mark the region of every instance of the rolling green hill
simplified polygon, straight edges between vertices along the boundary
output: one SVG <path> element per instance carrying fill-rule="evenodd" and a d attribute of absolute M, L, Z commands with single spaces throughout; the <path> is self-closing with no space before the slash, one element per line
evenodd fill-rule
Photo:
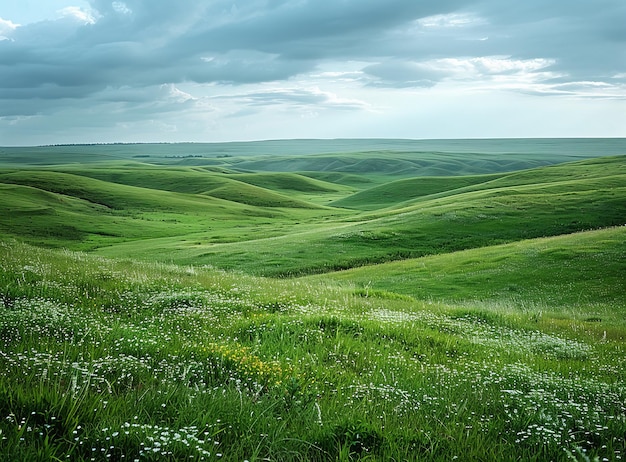
<path fill-rule="evenodd" d="M 282 461 L 467 460 L 620 460 L 626 452 L 626 369 L 626 140 L 300 140 L 248 143 L 63 146 L 0 149 L 0 460 L 278 460 Z"/>
<path fill-rule="evenodd" d="M 464 276 L 450 260 L 425 259 L 440 281 L 432 281 L 416 268 L 407 267 L 408 275 L 428 284 L 435 298 L 424 302 L 366 286 L 355 292 L 351 282 L 342 288 L 333 282 L 258 278 L 201 267 L 141 263 L 129 257 L 113 260 L 80 253 L 37 248 L 0 238 L 0 460 L 235 460 L 326 461 L 415 460 L 618 460 L 626 450 L 626 372 L 623 367 L 626 330 L 624 323 L 623 285 L 615 284 L 623 257 L 624 228 L 488 249 L 451 255 L 468 269 Z M 543 290 L 548 309 L 511 298 L 497 288 L 511 284 L 516 264 L 545 264 L 543 276 L 524 270 L 520 274 Z M 591 290 L 602 299 L 584 312 L 554 305 L 550 290 Z M 486 302 L 447 304 L 437 299 L 449 283 Z M 599 270 L 613 277 L 573 281 L 587 270 Z M 581 267 L 561 270 L 568 262 Z M 530 289 L 518 293 L 536 298 Z"/>
<path fill-rule="evenodd" d="M 609 318 L 612 323 L 626 324 L 626 226 L 583 232 L 547 238 L 531 239 L 513 243 L 351 269 L 322 276 L 311 276 L 307 280 L 329 280 L 353 285 L 364 296 L 387 296 L 390 292 L 410 296 L 420 300 L 434 300 L 457 304 L 493 302 L 495 309 L 499 303 L 503 309 L 516 309 L 530 311 L 566 311 L 581 318 Z"/>
<path fill-rule="evenodd" d="M 273 173 L 271 174 L 259 173 L 253 174 L 239 174 L 233 175 L 237 180 L 268 189 L 273 190 L 279 190 L 292 193 L 296 192 L 312 194 L 327 193 L 331 193 L 341 191 L 353 191 L 349 188 L 343 187 L 333 183 L 320 180 L 297 174 L 289 173 Z"/>
<path fill-rule="evenodd" d="M 613 157 L 600 162 L 584 161 L 548 168 L 520 174 L 518 179 L 494 180 L 468 187 L 473 190 L 458 189 L 416 199 L 401 207 L 368 214 L 352 215 L 349 219 L 328 221 L 316 226 L 292 229 L 288 234 L 268 238 L 220 245 L 212 243 L 190 246 L 168 239 L 143 243 L 138 253 L 150 259 L 161 259 L 168 255 L 175 260 L 190 264 L 206 263 L 226 269 L 236 269 L 269 276 L 296 275 L 345 269 L 362 265 L 481 247 L 539 237 L 563 234 L 624 224 L 626 220 L 626 175 L 623 170 L 626 157 Z M 102 249 L 103 255 L 118 256 L 132 250 L 134 242 Z M 531 176 L 535 178 L 535 184 L 527 181 Z"/>
<path fill-rule="evenodd" d="M 66 196 L 78 198 L 94 204 L 98 204 L 116 210 L 141 210 L 145 211 L 174 209 L 183 210 L 195 210 L 198 206 L 198 199 L 187 196 L 171 194 L 165 194 L 160 191 L 115 184 L 109 182 L 66 173 L 36 170 L 23 170 L 18 172 L 0 174 L 0 181 L 4 183 L 20 184 Z"/>
<path fill-rule="evenodd" d="M 351 208 L 362 210 L 370 210 L 401 205 L 406 206 L 408 201 L 419 198 L 429 199 L 467 192 L 506 187 L 555 183 L 585 179 L 602 178 L 617 176 L 624 176 L 626 172 L 626 164 L 621 157 L 605 157 L 597 159 L 581 161 L 579 166 L 575 163 L 570 163 L 506 173 L 486 175 L 443 177 L 418 177 L 393 181 L 367 189 L 332 203 L 333 206 Z"/>
<path fill-rule="evenodd" d="M 333 206 L 365 210 L 374 210 L 391 206 L 420 197 L 427 196 L 444 191 L 449 194 L 456 189 L 475 184 L 480 184 L 501 176 L 497 174 L 493 175 L 462 176 L 454 177 L 418 177 L 393 181 L 360 192 L 332 203 Z"/>
<path fill-rule="evenodd" d="M 510 152 L 502 155 L 493 148 L 503 149 L 507 144 L 494 144 L 491 151 L 476 155 L 452 143 L 458 152 L 369 151 L 344 154 L 320 154 L 268 156 L 256 150 L 254 158 L 240 153 L 221 158 L 232 167 L 221 172 L 217 166 L 187 167 L 151 164 L 123 158 L 156 146 L 94 146 L 93 157 L 105 152 L 105 161 L 46 166 L 0 170 L 0 184 L 30 187 L 7 192 L 0 227 L 9 235 L 40 244 L 63 245 L 80 249 L 96 249 L 104 255 L 116 256 L 132 254 L 140 258 L 209 265 L 269 276 L 302 275 L 493 245 L 525 239 L 563 234 L 623 224 L 626 220 L 626 157 L 603 157 L 512 172 L 499 171 L 517 161 L 532 165 L 580 154 L 580 148 L 567 155 L 550 145 L 554 151 L 525 154 L 516 143 L 509 144 Z M 274 168 L 288 160 L 293 168 L 310 168 L 315 164 L 319 170 L 300 173 L 271 172 L 233 173 L 238 168 L 256 161 L 260 170 Z M 417 169 L 424 174 L 430 167 L 456 174 L 474 170 L 489 170 L 490 174 L 402 178 Z M 79 156 L 79 147 L 58 148 L 43 148 L 46 155 L 54 151 Z M 166 148 L 172 152 L 191 146 L 158 146 L 161 159 L 169 159 Z M 23 212 L 29 208 L 47 211 L 38 215 Z M 35 190 L 46 191 L 54 196 L 31 195 Z M 59 202 L 60 206 L 50 206 L 50 199 Z"/>
<path fill-rule="evenodd" d="M 127 165 L 120 167 L 111 166 L 104 168 L 76 169 L 65 170 L 74 174 L 94 178 L 108 182 L 145 188 L 160 191 L 166 191 L 193 194 L 201 194 L 244 204 L 265 207 L 317 208 L 314 204 L 293 198 L 267 188 L 258 187 L 249 182 L 240 181 L 232 175 L 207 171 L 202 168 L 168 168 L 145 165 L 134 166 L 130 169 Z"/>
<path fill-rule="evenodd" d="M 200 232 L 209 233 L 217 240 L 247 239 L 261 231 L 268 236 L 277 234 L 281 222 L 290 221 L 299 216 L 305 217 L 312 212 L 286 212 L 276 206 L 306 205 L 310 210 L 316 206 L 298 202 L 263 189 L 250 192 L 247 184 L 243 183 L 244 189 L 233 188 L 230 192 L 222 185 L 215 189 L 212 196 L 201 194 L 187 194 L 118 184 L 77 175 L 46 170 L 21 170 L 0 174 L 0 185 L 2 189 L 0 228 L 4 234 L 34 243 L 75 248 L 90 248 L 125 241 L 137 241 L 168 236 L 184 241 L 187 235 Z M 256 207 L 232 201 L 237 198 L 244 202 L 246 192 L 252 199 L 248 202 L 259 201 L 264 207 Z M 220 194 L 229 200 L 219 199 Z M 277 198 L 285 202 L 278 203 Z"/>
<path fill-rule="evenodd" d="M 429 166 L 449 175 L 454 172 L 437 167 L 438 159 L 453 163 L 468 173 L 481 173 L 474 168 L 485 169 L 485 162 L 508 171 L 587 158 L 626 154 L 626 140 L 618 138 L 596 139 L 573 139 L 481 139 L 437 140 L 349 139 L 315 140 L 277 140 L 256 142 L 127 144 L 121 143 L 94 145 L 65 145 L 30 147 L 0 147 L 0 164 L 25 166 L 34 165 L 89 164 L 110 160 L 132 160 L 161 165 L 203 165 L 228 167 L 263 156 L 269 159 L 275 157 L 280 160 L 272 164 L 272 171 L 294 171 L 294 161 L 303 162 L 310 155 L 329 156 L 340 164 L 349 165 L 373 158 L 383 162 L 396 158 L 412 162 L 421 159 L 424 163 L 419 166 Z M 347 162 L 340 160 L 347 154 L 357 154 L 348 158 Z M 261 163 L 261 170 L 268 170 L 267 163 Z M 321 167 L 327 167 L 328 162 L 322 162 Z"/>
<path fill-rule="evenodd" d="M 336 172 L 358 175 L 409 177 L 414 176 L 438 176 L 480 174 L 502 172 L 551 164 L 550 159 L 535 158 L 527 155 L 501 155 L 478 153 L 405 152 L 385 151 L 377 152 L 326 154 L 320 154 L 301 156 L 258 158 L 243 160 L 234 164 L 240 169 L 260 171 L 297 172 L 303 171 Z"/>

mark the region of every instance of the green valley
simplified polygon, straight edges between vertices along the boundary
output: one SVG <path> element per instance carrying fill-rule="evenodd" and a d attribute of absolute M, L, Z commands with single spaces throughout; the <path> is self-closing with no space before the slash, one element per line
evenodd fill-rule
<path fill-rule="evenodd" d="M 305 140 L 202 144 L 116 144 L 0 148 L 0 460 L 234 460 L 238 461 L 473 460 L 620 460 L 626 457 L 626 208 L 626 139 L 522 139 L 516 140 Z"/>

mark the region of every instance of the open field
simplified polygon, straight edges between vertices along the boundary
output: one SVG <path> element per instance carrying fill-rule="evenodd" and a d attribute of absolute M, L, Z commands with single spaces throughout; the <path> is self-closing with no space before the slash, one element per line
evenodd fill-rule
<path fill-rule="evenodd" d="M 357 293 L 326 283 L 258 279 L 206 269 L 110 260 L 63 251 L 51 252 L 5 241 L 0 248 L 5 291 L 0 330 L 2 346 L 0 385 L 3 442 L 0 457 L 16 460 L 91 460 L 124 459 L 157 460 L 452 460 L 566 460 L 568 455 L 619 459 L 625 452 L 624 324 L 613 322 L 623 311 L 601 318 L 572 317 L 566 306 L 542 315 L 540 307 L 527 306 L 492 309 L 492 304 L 476 302 L 460 306 L 393 296 L 390 292 Z M 568 281 L 563 280 L 552 285 L 555 290 L 568 290 Z M 614 301 L 604 298 L 605 309 Z"/>
<path fill-rule="evenodd" d="M 282 235 L 265 236 L 262 232 L 256 239 L 227 243 L 215 242 L 209 233 L 199 233 L 183 244 L 174 237 L 119 244 L 97 250 L 103 255 L 114 256 L 126 255 L 135 249 L 144 258 L 159 260 L 167 258 L 187 264 L 209 264 L 225 269 L 238 269 L 254 274 L 273 276 L 309 274 L 349 268 L 362 265 L 481 247 L 524 239 L 561 234 L 621 224 L 626 216 L 626 163 L 624 157 L 613 157 L 600 162 L 588 161 L 541 169 L 527 174 L 510 174 L 512 178 L 502 177 L 495 180 L 488 176 L 484 183 L 457 189 L 457 180 L 450 181 L 454 189 L 397 203 L 395 207 L 370 212 L 325 218 L 320 226 L 318 218 L 301 223 Z M 353 203 L 362 203 L 361 192 L 353 195 Z M 413 191 L 419 191 L 420 178 L 413 182 Z M 528 183 L 528 178 L 534 174 L 537 183 Z M 441 179 L 443 185 L 449 180 Z"/>
<path fill-rule="evenodd" d="M 493 301 L 502 304 L 503 311 L 519 310 L 529 312 L 551 313 L 558 318 L 563 312 L 576 319 L 604 319 L 615 325 L 626 328 L 626 226 L 569 234 L 555 237 L 525 240 L 513 243 L 357 268 L 328 275 L 306 278 L 312 281 L 323 280 L 348 283 L 355 292 L 365 296 L 400 294 L 424 301 L 435 301 L 458 305 L 484 304 Z M 498 307 L 494 304 L 493 309 L 497 311 Z"/>
<path fill-rule="evenodd" d="M 60 146 L 0 149 L 0 460 L 65 460 L 402 461 L 495 460 L 618 461 L 626 456 L 626 140 L 310 140 L 221 144 Z"/>

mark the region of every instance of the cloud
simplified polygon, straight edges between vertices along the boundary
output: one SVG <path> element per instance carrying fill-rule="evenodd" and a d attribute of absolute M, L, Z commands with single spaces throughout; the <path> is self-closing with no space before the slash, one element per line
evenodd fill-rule
<path fill-rule="evenodd" d="M 472 13 L 450 13 L 448 14 L 438 14 L 418 19 L 415 23 L 420 27 L 425 28 L 434 28 L 443 29 L 448 28 L 473 27 L 479 25 L 485 25 L 486 23 L 485 19 Z"/>
<path fill-rule="evenodd" d="M 618 84 L 602 82 L 588 81 L 579 81 L 581 82 L 553 83 L 546 83 L 519 90 L 521 92 L 537 96 L 572 97 L 586 99 L 598 99 L 621 100 L 626 101 L 626 83 L 618 83 Z"/>
<path fill-rule="evenodd" d="M 419 87 L 431 87 L 442 81 L 470 81 L 488 83 L 493 86 L 499 81 L 512 80 L 526 83 L 542 81 L 555 78 L 559 75 L 548 70 L 554 64 L 554 60 L 540 59 L 518 60 L 509 57 L 487 56 L 474 58 L 446 58 L 429 60 L 418 62 L 392 60 L 364 67 L 363 72 L 371 78 L 370 85 L 384 87 L 396 88 Z"/>
<path fill-rule="evenodd" d="M 61 10 L 63 19 L 26 26 L 18 31 L 9 20 L 0 23 L 4 35 L 10 32 L 15 40 L 0 47 L 0 62 L 6 63 L 0 87 L 38 89 L 45 85 L 75 88 L 78 98 L 108 86 L 153 85 L 171 82 L 228 83 L 232 84 L 286 80 L 315 70 L 322 61 L 351 59 L 369 62 L 366 72 L 377 79 L 367 84 L 398 86 L 431 86 L 446 74 L 430 70 L 422 63 L 434 60 L 475 59 L 487 63 L 494 56 L 506 56 L 517 62 L 549 62 L 564 75 L 591 79 L 589 68 L 614 74 L 624 71 L 625 65 L 615 58 L 624 57 L 624 36 L 614 16 L 580 0 L 574 2 L 572 9 L 532 0 L 514 6 L 493 1 L 449 0 L 438 2 L 416 2 L 412 0 L 320 0 L 316 1 L 254 0 L 237 4 L 229 1 L 199 2 L 190 0 L 126 1 L 91 0 L 91 10 L 71 6 Z M 610 6 L 624 17 L 624 9 L 618 0 L 603 0 L 603 6 Z M 600 44 L 613 52 L 613 58 L 604 57 L 595 51 Z M 612 35 L 600 25 L 613 24 Z"/>
<path fill-rule="evenodd" d="M 320 109 L 355 110 L 369 110 L 370 106 L 365 102 L 355 99 L 343 98 L 331 92 L 323 91 L 318 88 L 281 88 L 262 91 L 251 92 L 234 95 L 225 95 L 216 97 L 215 99 L 237 101 L 251 107 L 262 106 L 288 106 L 298 108 L 309 108 L 314 107 Z"/>
<path fill-rule="evenodd" d="M 4 18 L 0 17 L 0 41 L 9 40 L 11 35 L 20 25 L 12 22 L 13 21 L 2 19 Z"/>
<path fill-rule="evenodd" d="M 313 63 L 307 61 L 283 59 L 280 55 L 250 50 L 232 50 L 224 53 L 216 53 L 198 58 L 186 64 L 187 71 L 183 79 L 201 83 L 215 82 L 222 83 L 242 83 L 269 82 L 287 79 L 294 76 L 314 69 Z M 177 77 L 173 74 L 172 78 Z"/>
<path fill-rule="evenodd" d="M 626 88 L 626 4 L 621 0 L 572 0 L 567 2 L 480 0 L 443 0 L 436 2 L 409 0 L 217 0 L 206 2 L 193 0 L 90 0 L 88 4 L 59 8 L 56 18 L 20 25 L 8 18 L 0 18 L 0 114 L 22 123 L 23 118 L 75 111 L 80 118 L 90 106 L 111 109 L 120 118 L 148 117 L 150 109 L 159 115 L 178 111 L 193 118 L 204 108 L 211 113 L 215 102 L 227 103 L 220 95 L 230 95 L 228 114 L 247 113 L 261 107 L 320 113 L 325 110 L 367 111 L 388 99 L 388 92 L 428 92 L 439 87 L 473 91 L 504 90 L 521 94 L 547 97 L 622 98 Z"/>
<path fill-rule="evenodd" d="M 78 7 L 74 6 L 70 6 L 64 8 L 59 11 L 60 16 L 64 18 L 72 18 L 84 24 L 96 24 L 96 17 L 93 12 L 84 10 Z"/>
<path fill-rule="evenodd" d="M 112 9 L 116 12 L 123 15 L 128 15 L 132 14 L 132 10 L 128 7 L 126 3 L 118 1 L 115 1 L 111 3 L 111 5 Z"/>
<path fill-rule="evenodd" d="M 372 78 L 368 84 L 373 86 L 403 88 L 410 87 L 433 87 L 439 80 L 445 76 L 445 73 L 421 63 L 397 60 L 389 60 L 384 62 L 370 65 L 364 68 L 363 72 Z"/>

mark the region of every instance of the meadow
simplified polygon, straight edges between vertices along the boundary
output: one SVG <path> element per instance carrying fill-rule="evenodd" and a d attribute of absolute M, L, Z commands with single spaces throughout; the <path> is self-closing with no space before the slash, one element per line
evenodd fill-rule
<path fill-rule="evenodd" d="M 625 140 L 470 140 L 415 142 L 397 140 L 313 140 L 209 145 L 111 145 L 0 148 L 0 460 L 144 461 L 171 460 L 295 461 L 426 460 L 614 461 L 626 458 L 626 276 L 626 144 Z"/>

